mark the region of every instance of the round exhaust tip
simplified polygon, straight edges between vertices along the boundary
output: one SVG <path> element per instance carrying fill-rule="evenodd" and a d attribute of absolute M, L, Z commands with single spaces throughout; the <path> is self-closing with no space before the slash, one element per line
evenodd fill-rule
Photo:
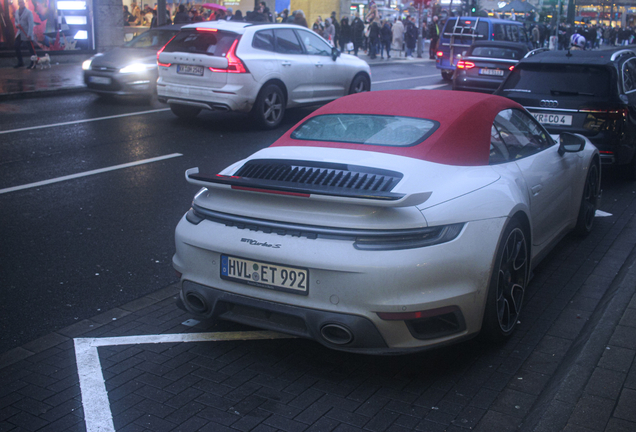
<path fill-rule="evenodd" d="M 327 324 L 322 327 L 320 331 L 323 338 L 329 342 L 336 345 L 344 345 L 349 343 L 353 341 L 353 335 L 351 331 L 347 328 L 341 325 L 337 324 Z"/>
<path fill-rule="evenodd" d="M 194 312 L 200 314 L 205 314 L 209 311 L 209 307 L 206 301 L 201 296 L 194 292 L 188 292 L 185 296 L 185 302 L 188 308 Z"/>

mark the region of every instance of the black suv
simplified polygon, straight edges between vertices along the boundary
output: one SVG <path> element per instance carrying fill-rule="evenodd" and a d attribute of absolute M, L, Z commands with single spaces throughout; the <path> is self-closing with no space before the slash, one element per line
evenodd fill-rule
<path fill-rule="evenodd" d="M 602 163 L 619 166 L 626 179 L 636 180 L 636 54 L 630 50 L 621 50 L 567 51 L 546 51 L 537 53 L 521 60 L 495 93 L 516 101 L 525 107 L 552 134 L 571 132 L 586 136 L 600 151 Z"/>

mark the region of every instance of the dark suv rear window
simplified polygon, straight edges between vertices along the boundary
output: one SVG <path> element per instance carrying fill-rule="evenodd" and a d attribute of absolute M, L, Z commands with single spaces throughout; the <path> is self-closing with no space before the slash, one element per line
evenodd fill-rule
<path fill-rule="evenodd" d="M 499 47 L 483 46 L 473 46 L 471 55 L 480 57 L 491 58 L 505 59 L 516 60 L 520 60 L 525 54 L 522 50 L 511 48 Z"/>
<path fill-rule="evenodd" d="M 189 29 L 180 31 L 177 35 L 165 48 L 163 52 L 181 52 L 197 54 L 206 54 L 212 56 L 225 56 L 232 44 L 240 35 L 235 33 L 218 30 L 219 31 L 198 31 L 195 29 Z"/>
<path fill-rule="evenodd" d="M 524 64 L 523 67 L 516 67 L 504 84 L 503 92 L 513 95 L 535 94 L 559 96 L 578 96 L 607 98 L 610 94 L 610 75 L 609 71 L 601 67 L 581 65 L 568 65 Z"/>

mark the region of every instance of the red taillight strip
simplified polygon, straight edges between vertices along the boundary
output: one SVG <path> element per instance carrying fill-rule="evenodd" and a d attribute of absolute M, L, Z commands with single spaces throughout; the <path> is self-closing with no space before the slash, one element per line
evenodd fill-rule
<path fill-rule="evenodd" d="M 166 47 L 176 36 L 176 33 L 157 53 L 157 62 L 158 66 L 169 67 L 171 66 L 171 63 L 163 63 L 159 62 L 159 55 L 163 52 Z"/>
<path fill-rule="evenodd" d="M 196 28 L 196 31 L 212 32 L 216 32 L 219 30 L 215 28 Z"/>
<path fill-rule="evenodd" d="M 442 315 L 455 312 L 461 310 L 456 306 L 448 306 L 430 310 L 411 312 L 398 312 L 394 313 L 388 312 L 376 312 L 379 318 L 386 320 L 409 320 L 421 318 L 425 318 Z"/>
<path fill-rule="evenodd" d="M 231 187 L 232 189 L 248 191 L 255 192 L 275 194 L 302 197 L 306 197 L 306 198 L 310 197 L 310 194 L 290 192 L 272 190 L 256 188 L 245 187 L 232 185 Z"/>
<path fill-rule="evenodd" d="M 235 52 L 239 39 L 236 39 L 232 44 L 226 55 L 226 58 L 228 62 L 227 68 L 223 69 L 208 67 L 212 72 L 235 73 L 247 73 L 247 70 L 241 59 L 236 56 Z"/>

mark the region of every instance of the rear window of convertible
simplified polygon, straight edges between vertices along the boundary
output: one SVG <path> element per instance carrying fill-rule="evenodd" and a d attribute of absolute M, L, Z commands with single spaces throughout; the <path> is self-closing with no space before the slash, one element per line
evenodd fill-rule
<path fill-rule="evenodd" d="M 326 114 L 313 117 L 305 122 L 292 132 L 291 139 L 306 140 L 389 146 L 408 146 L 416 144 L 424 140 L 434 132 L 439 125 L 436 121 L 426 119 L 396 116 L 348 114 Z"/>
<path fill-rule="evenodd" d="M 225 56 L 232 44 L 240 35 L 230 32 L 218 30 L 219 31 L 198 31 L 194 29 L 181 30 L 170 43 L 165 47 L 164 52 L 179 52 L 197 54 L 203 54 L 222 57 Z"/>

